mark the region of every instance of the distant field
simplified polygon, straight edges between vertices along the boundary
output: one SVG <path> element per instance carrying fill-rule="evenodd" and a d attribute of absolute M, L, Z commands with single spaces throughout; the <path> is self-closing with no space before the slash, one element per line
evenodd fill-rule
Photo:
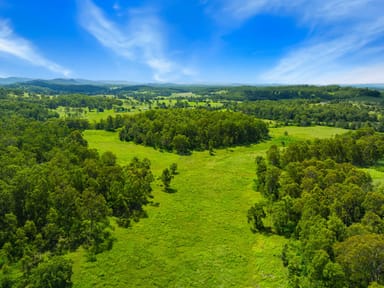
<path fill-rule="evenodd" d="M 82 113 L 78 113 L 79 114 L 75 117 L 87 119 L 91 124 L 93 124 L 98 122 L 102 119 L 106 120 L 108 116 L 116 117 L 116 115 L 120 115 L 133 114 L 149 109 L 145 106 L 135 106 L 135 108 L 130 110 L 129 112 L 117 112 L 112 109 L 109 110 L 105 110 L 101 112 L 95 110 L 91 111 L 88 111 L 88 109 L 84 109 Z M 55 111 L 59 113 L 60 117 L 64 118 L 68 116 L 63 107 L 58 107 Z M 77 109 L 73 109 L 68 113 L 73 114 L 77 112 L 73 112 Z"/>
<path fill-rule="evenodd" d="M 147 207 L 149 218 L 137 222 L 129 230 L 116 227 L 115 234 L 117 241 L 112 250 L 98 255 L 98 262 L 86 263 L 81 251 L 71 255 L 75 261 L 73 279 L 76 287 L 272 287 L 286 287 L 286 270 L 282 265 L 280 258 L 281 249 L 286 240 L 278 236 L 269 236 L 252 234 L 246 221 L 246 213 L 250 206 L 259 199 L 260 195 L 253 190 L 253 181 L 255 174 L 254 158 L 258 155 L 263 155 L 272 143 L 282 145 L 281 141 L 290 142 L 299 138 L 326 137 L 346 131 L 341 129 L 322 127 L 301 128 L 297 127 L 271 128 L 272 141 L 246 147 L 217 150 L 215 156 L 210 156 L 208 152 L 195 152 L 190 156 L 180 156 L 170 153 L 163 153 L 151 148 L 118 141 L 118 134 L 102 131 L 86 131 L 84 134 L 91 148 L 96 148 L 101 152 L 109 150 L 116 154 L 121 164 L 128 163 L 133 156 L 150 158 L 155 176 L 159 176 L 162 170 L 174 162 L 178 164 L 180 174 L 176 176 L 171 185 L 177 192 L 172 194 L 163 193 L 158 180 L 154 185 L 154 201 L 159 203 L 159 207 Z"/>
<path fill-rule="evenodd" d="M 284 133 L 287 132 L 287 135 L 293 137 L 293 138 L 302 140 L 314 138 L 329 138 L 334 136 L 338 134 L 342 134 L 347 132 L 351 130 L 349 130 L 338 128 L 322 126 L 301 127 L 291 126 L 286 126 L 288 127 L 270 128 L 270 133 L 272 137 L 279 137 L 284 136 Z"/>

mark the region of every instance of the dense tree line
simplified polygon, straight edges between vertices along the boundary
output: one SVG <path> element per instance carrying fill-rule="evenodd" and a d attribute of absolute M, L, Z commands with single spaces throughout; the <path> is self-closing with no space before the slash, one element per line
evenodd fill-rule
<path fill-rule="evenodd" d="M 321 125 L 338 127 L 348 129 L 358 129 L 368 125 L 374 127 L 379 131 L 384 131 L 384 122 L 380 119 L 383 111 L 382 106 L 375 104 L 368 104 L 361 102 L 356 103 L 346 102 L 324 102 L 317 100 L 285 100 L 277 101 L 264 100 L 266 101 L 245 102 L 234 105 L 233 109 L 264 119 L 276 120 L 285 125 L 296 125 L 300 126 Z"/>
<path fill-rule="evenodd" d="M 8 87 L 13 88 L 22 89 L 29 92 L 39 93 L 47 95 L 65 94 L 80 93 L 90 95 L 105 94 L 110 92 L 111 88 L 103 84 L 99 85 L 81 84 L 72 83 L 70 83 L 70 80 L 33 80 L 28 82 L 18 83 L 8 85 Z"/>
<path fill-rule="evenodd" d="M 336 86 L 338 85 L 324 86 L 298 85 L 296 86 L 247 86 L 227 87 L 225 88 L 225 93 L 216 93 L 216 99 L 223 99 L 245 101 L 268 100 L 301 99 L 343 100 L 350 99 L 358 99 L 362 100 L 367 99 L 373 99 L 382 100 L 382 95 L 378 90 L 363 88 L 346 87 Z"/>
<path fill-rule="evenodd" d="M 191 92 L 197 95 L 204 96 L 209 96 L 210 99 L 244 101 L 267 100 L 300 99 L 344 100 L 349 99 L 376 99 L 381 101 L 383 95 L 380 91 L 373 89 L 353 87 L 344 87 L 336 85 L 324 86 L 301 85 L 291 86 L 217 86 L 195 85 L 178 85 L 174 84 L 154 85 L 134 85 L 98 83 L 87 83 L 83 81 L 57 79 L 55 80 L 36 80 L 9 85 L 8 87 L 16 88 L 25 91 L 49 95 L 81 93 L 88 95 L 108 94 L 123 97 L 129 96 L 141 100 L 150 100 L 160 96 L 168 97 L 175 93 L 182 93 Z"/>
<path fill-rule="evenodd" d="M 23 100 L 22 98 L 11 98 L 7 96 L 0 100 L 0 115 L 10 117 L 16 115 L 27 118 L 42 121 L 44 121 L 50 118 L 58 118 L 59 114 L 46 108 L 40 104 L 30 101 Z"/>
<path fill-rule="evenodd" d="M 268 129 L 265 123 L 250 116 L 240 113 L 217 111 L 208 111 L 204 109 L 170 109 L 166 110 L 152 110 L 148 111 L 128 117 L 124 120 L 124 125 L 120 133 L 120 140 L 129 141 L 171 151 L 173 150 L 180 154 L 188 154 L 192 150 L 211 150 L 215 148 L 256 143 L 268 137 Z"/>
<path fill-rule="evenodd" d="M 0 287 L 71 287 L 71 262 L 59 256 L 82 245 L 86 248 L 89 260 L 95 259 L 95 254 L 112 247 L 113 241 L 109 216 L 115 216 L 119 225 L 128 226 L 132 220 L 137 220 L 145 215 L 144 207 L 151 199 L 151 184 L 153 178 L 148 160 L 133 159 L 127 166 L 121 166 L 116 163 L 116 157 L 110 152 L 99 155 L 96 150 L 91 150 L 79 131 L 75 129 L 76 123 L 52 119 L 38 121 L 18 116 L 1 115 L 0 131 Z M 19 267 L 21 273 L 13 273 Z"/>
<path fill-rule="evenodd" d="M 294 143 L 281 151 L 275 146 L 271 146 L 267 154 L 267 160 L 260 156 L 256 158 L 257 187 L 264 197 L 263 201 L 255 204 L 248 212 L 248 219 L 254 232 L 270 231 L 288 237 L 290 240 L 283 250 L 282 255 L 283 264 L 288 267 L 289 279 L 289 287 L 365 287 L 384 284 L 384 189 L 375 188 L 369 175 L 350 163 L 354 161 L 346 156 L 350 152 L 360 154 L 365 154 L 363 143 L 382 146 L 371 158 L 355 164 L 363 165 L 372 164 L 383 157 L 382 145 L 383 137 L 366 130 L 328 140 Z M 360 141 L 361 146 L 349 146 Z"/>
<path fill-rule="evenodd" d="M 58 118 L 59 114 L 53 110 L 61 106 L 69 108 L 86 108 L 89 110 L 96 110 L 101 111 L 107 109 L 111 109 L 115 107 L 121 107 L 123 103 L 122 101 L 113 97 L 79 95 L 79 94 L 55 96 L 45 96 L 32 94 L 27 96 L 12 94 L 19 91 L 2 89 L 2 92 L 0 89 L 0 112 L 2 116 L 8 115 L 9 116 L 16 115 L 41 121 L 44 121 L 50 118 Z"/>
<path fill-rule="evenodd" d="M 111 109 L 115 106 L 122 106 L 123 102 L 120 100 L 113 97 L 95 96 L 90 96 L 78 94 L 73 94 L 69 95 L 62 95 L 48 98 L 46 97 L 41 100 L 44 100 L 39 102 L 43 102 L 47 107 L 51 109 L 55 109 L 60 106 L 76 108 L 89 108 L 89 110 L 100 109 Z"/>
<path fill-rule="evenodd" d="M 282 164 L 314 158 L 321 160 L 325 160 L 329 158 L 339 163 L 347 162 L 360 166 L 371 166 L 384 156 L 384 135 L 377 133 L 371 128 L 366 128 L 342 135 L 338 135 L 333 138 L 327 139 L 316 139 L 312 141 L 304 141 L 292 143 L 282 153 L 280 161 Z"/>

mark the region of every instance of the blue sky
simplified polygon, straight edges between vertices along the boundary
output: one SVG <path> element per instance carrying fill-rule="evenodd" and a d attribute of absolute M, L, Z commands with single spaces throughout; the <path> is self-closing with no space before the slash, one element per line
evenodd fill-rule
<path fill-rule="evenodd" d="M 137 82 L 218 83 L 238 83 L 259 84 L 272 83 L 295 84 L 325 84 L 384 83 L 384 0 L 178 0 L 0 0 L 0 77 L 17 76 L 37 78 L 80 78 L 96 80 L 121 80 Z"/>

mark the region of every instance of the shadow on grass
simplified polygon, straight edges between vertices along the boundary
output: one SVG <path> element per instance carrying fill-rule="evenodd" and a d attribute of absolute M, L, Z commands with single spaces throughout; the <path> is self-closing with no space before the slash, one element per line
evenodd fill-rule
<path fill-rule="evenodd" d="M 155 202 L 151 201 L 150 203 L 149 201 L 149 205 L 153 207 L 159 207 L 160 205 L 160 203 L 159 202 Z"/>
<path fill-rule="evenodd" d="M 170 188 L 166 188 L 165 187 L 164 192 L 171 194 L 173 194 L 177 192 L 177 189 Z"/>

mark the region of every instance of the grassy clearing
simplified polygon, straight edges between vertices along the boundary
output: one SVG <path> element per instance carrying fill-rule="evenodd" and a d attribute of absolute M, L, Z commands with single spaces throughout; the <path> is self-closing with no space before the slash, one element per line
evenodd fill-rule
<path fill-rule="evenodd" d="M 253 190 L 254 166 L 255 156 L 264 154 L 272 142 L 280 146 L 282 140 L 289 142 L 301 137 L 328 137 L 329 133 L 343 132 L 340 130 L 320 127 L 321 132 L 298 127 L 285 127 L 270 130 L 273 137 L 270 141 L 247 147 L 237 147 L 229 149 L 217 150 L 215 156 L 210 156 L 208 152 L 195 152 L 190 156 L 179 156 L 175 154 L 157 151 L 151 148 L 118 141 L 117 134 L 103 131 L 86 131 L 85 136 L 91 147 L 96 148 L 101 152 L 109 150 L 116 154 L 121 164 L 125 164 L 134 156 L 150 158 L 155 176 L 159 176 L 162 170 L 174 162 L 178 164 L 179 173 L 170 185 L 177 193 L 169 194 L 163 192 L 158 180 L 154 185 L 154 200 L 159 203 L 159 207 L 148 207 L 148 217 L 127 230 L 115 226 L 115 236 L 117 240 L 112 250 L 98 255 L 98 262 L 86 263 L 83 250 L 73 253 L 75 287 L 266 287 L 286 287 L 286 270 L 282 265 L 280 258 L 281 249 L 286 240 L 281 237 L 252 234 L 246 221 L 246 213 L 250 206 L 259 199 L 260 195 Z M 289 136 L 283 135 L 286 130 Z"/>
<path fill-rule="evenodd" d="M 372 168 L 366 168 L 362 169 L 363 171 L 368 172 L 371 176 L 374 184 L 381 185 L 383 185 L 384 183 L 384 173 L 383 171 L 379 171 L 383 169 L 383 166 L 377 167 L 376 166 Z"/>
<path fill-rule="evenodd" d="M 287 127 L 270 128 L 271 133 L 270 133 L 272 137 L 280 137 L 284 136 L 285 132 L 289 136 L 296 139 L 304 140 L 314 138 L 329 138 L 334 136 L 338 134 L 342 134 L 347 132 L 351 130 L 349 130 L 338 128 L 322 126 L 301 127 L 293 126 L 285 126 Z"/>

